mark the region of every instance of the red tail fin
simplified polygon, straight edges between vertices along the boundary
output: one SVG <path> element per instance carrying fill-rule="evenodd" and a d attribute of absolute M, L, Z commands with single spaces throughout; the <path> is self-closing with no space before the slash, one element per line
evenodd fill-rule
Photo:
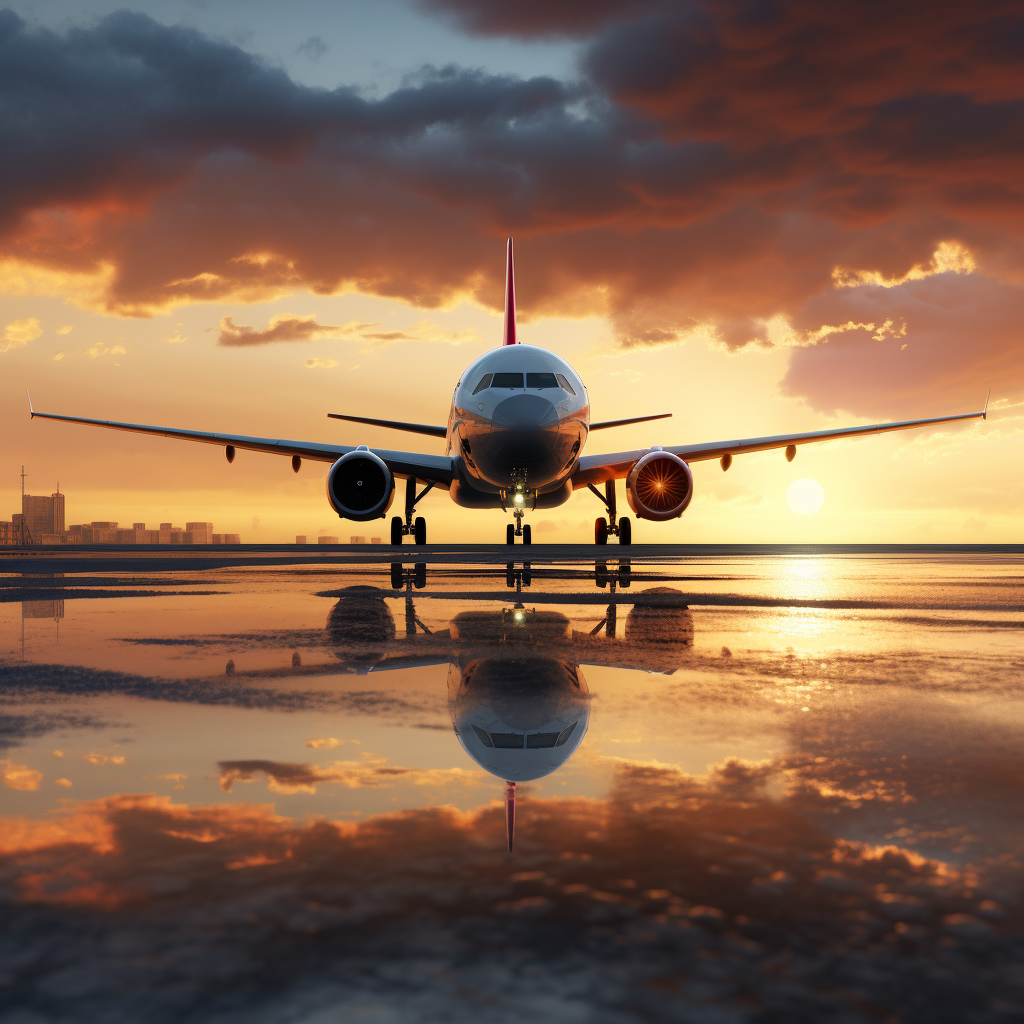
<path fill-rule="evenodd" d="M 513 239 L 509 237 L 507 243 L 506 283 L 503 345 L 512 345 L 516 343 L 514 270 L 513 247 Z"/>

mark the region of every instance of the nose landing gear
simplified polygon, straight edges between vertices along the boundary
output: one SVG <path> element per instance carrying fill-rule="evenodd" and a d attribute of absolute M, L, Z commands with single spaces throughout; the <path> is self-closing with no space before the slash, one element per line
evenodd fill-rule
<path fill-rule="evenodd" d="M 414 537 L 414 542 L 418 547 L 427 544 L 426 522 L 423 517 L 417 517 L 413 520 L 417 505 L 434 486 L 430 481 L 419 494 L 416 494 L 416 478 L 408 478 L 406 488 L 404 523 L 402 517 L 398 516 L 393 517 L 391 521 L 391 545 L 399 545 L 403 544 L 403 536 L 410 535 Z"/>
<path fill-rule="evenodd" d="M 617 520 L 616 507 L 615 480 L 605 482 L 605 492 L 604 496 L 593 484 L 588 484 L 589 489 L 599 498 L 606 507 L 608 512 L 608 518 L 598 517 L 595 521 L 595 545 L 607 545 L 609 534 L 618 536 L 620 546 L 631 544 L 631 521 L 627 516 Z"/>
<path fill-rule="evenodd" d="M 526 510 L 526 504 L 530 499 L 530 493 L 526 487 L 527 475 L 526 470 L 514 470 L 512 474 L 512 488 L 511 492 L 503 490 L 501 494 L 501 501 L 502 509 L 507 511 L 506 503 L 511 495 L 512 512 L 516 520 L 516 525 L 508 524 L 506 534 L 506 543 L 510 545 L 515 544 L 515 537 L 521 536 L 523 545 L 532 545 L 532 533 L 531 526 L 521 524 Z M 532 495 L 533 508 L 536 508 L 536 494 Z"/>
<path fill-rule="evenodd" d="M 522 519 L 525 513 L 523 509 L 515 509 L 513 513 L 516 519 L 516 525 L 511 524 L 507 524 L 506 537 L 506 543 L 509 545 L 514 545 L 516 536 L 521 536 L 523 545 L 532 545 L 532 527 L 528 524 L 522 525 Z"/>

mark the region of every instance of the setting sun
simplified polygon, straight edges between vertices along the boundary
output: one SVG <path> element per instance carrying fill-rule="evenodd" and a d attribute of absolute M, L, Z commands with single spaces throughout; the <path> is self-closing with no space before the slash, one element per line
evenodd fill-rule
<path fill-rule="evenodd" d="M 807 478 L 802 478 L 794 481 L 788 488 L 786 492 L 786 502 L 791 510 L 802 515 L 810 515 L 820 510 L 823 505 L 825 498 L 824 489 L 817 481 Z"/>

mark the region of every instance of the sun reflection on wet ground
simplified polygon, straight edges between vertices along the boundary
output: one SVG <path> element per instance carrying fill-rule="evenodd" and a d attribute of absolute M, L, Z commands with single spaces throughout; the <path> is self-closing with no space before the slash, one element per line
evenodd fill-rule
<path fill-rule="evenodd" d="M 101 571 L 1 576 L 0 879 L 6 926 L 0 934 L 0 1021 L 176 1021 L 491 1020 L 894 1021 L 1010 1021 L 1024 1016 L 1022 612 L 1019 553 L 905 555 L 880 556 L 708 556 L 666 562 L 395 566 L 384 563 Z M 507 794 L 514 781 L 514 848 Z"/>

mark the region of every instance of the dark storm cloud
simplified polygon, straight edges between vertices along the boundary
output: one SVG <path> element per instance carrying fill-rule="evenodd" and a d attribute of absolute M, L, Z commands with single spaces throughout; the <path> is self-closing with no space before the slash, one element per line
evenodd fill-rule
<path fill-rule="evenodd" d="M 8 224 L 32 208 L 110 198 L 128 204 L 187 178 L 196 160 L 213 152 L 242 152 L 273 160 L 295 160 L 315 142 L 335 133 L 338 138 L 382 141 L 428 130 L 434 124 L 477 124 L 491 117 L 514 118 L 564 98 L 564 89 L 552 80 L 517 81 L 468 72 L 437 72 L 417 87 L 399 90 L 372 104 L 350 89 L 323 90 L 304 87 L 235 46 L 209 40 L 190 28 L 163 26 L 144 15 L 123 11 L 108 16 L 93 28 L 72 28 L 65 35 L 29 27 L 11 11 L 0 11 L 0 146 L 8 155 L 0 182 L 0 224 Z"/>
<path fill-rule="evenodd" d="M 111 311 L 141 316 L 174 303 L 231 298 L 250 302 L 305 287 L 326 294 L 347 287 L 432 307 L 469 296 L 495 308 L 502 302 L 500 238 L 518 235 L 521 307 L 529 314 L 609 314 L 625 345 L 667 344 L 700 329 L 732 348 L 769 338 L 765 322 L 778 317 L 808 325 L 816 297 L 832 295 L 835 271 L 864 270 L 894 281 L 929 263 L 942 243 L 955 242 L 973 254 L 979 278 L 1020 280 L 1024 231 L 1020 163 L 1024 148 L 1024 18 L 1011 3 L 821 5 L 804 0 L 761 5 L 715 2 L 632 5 L 531 4 L 514 8 L 440 0 L 432 6 L 471 31 L 525 36 L 574 35 L 583 38 L 579 83 L 516 79 L 454 69 L 422 69 L 402 88 L 378 101 L 351 89 L 307 89 L 236 47 L 125 12 L 62 34 L 30 29 L 8 12 L 0 20 L 0 146 L 15 155 L 0 176 L 0 217 L 7 255 L 72 272 L 114 267 L 99 304 Z M 946 333 L 935 351 L 940 372 L 975 393 L 985 376 Z M 844 408 L 867 412 L 863 390 L 851 385 L 837 399 Z M 902 295 L 880 291 L 873 301 L 898 317 Z"/>

